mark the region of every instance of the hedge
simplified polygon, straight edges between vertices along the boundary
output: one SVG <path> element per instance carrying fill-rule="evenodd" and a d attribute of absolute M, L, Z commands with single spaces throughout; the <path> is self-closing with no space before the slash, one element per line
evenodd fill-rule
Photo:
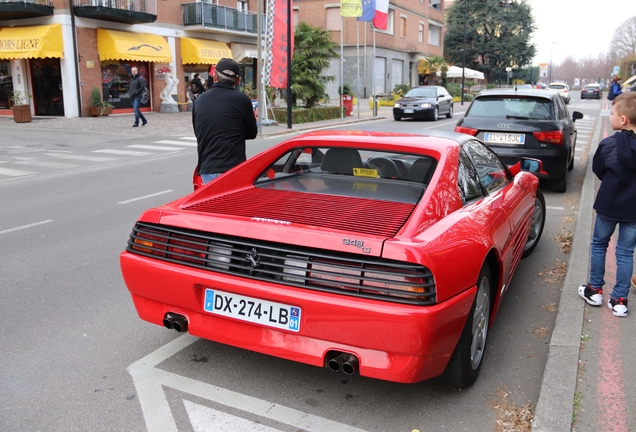
<path fill-rule="evenodd" d="M 341 118 L 342 112 L 341 113 L 342 107 L 336 106 L 331 106 L 327 107 L 318 107 L 309 109 L 303 108 L 294 108 L 292 111 L 292 124 L 299 124 L 323 120 L 336 119 Z M 272 108 L 276 121 L 280 123 L 287 123 L 287 108 Z"/>

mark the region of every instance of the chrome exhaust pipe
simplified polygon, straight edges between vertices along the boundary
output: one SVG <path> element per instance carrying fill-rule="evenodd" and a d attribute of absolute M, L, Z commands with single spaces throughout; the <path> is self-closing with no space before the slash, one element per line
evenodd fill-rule
<path fill-rule="evenodd" d="M 163 325 L 168 329 L 173 329 L 179 332 L 186 332 L 188 328 L 188 322 L 186 317 L 182 315 L 173 313 L 167 313 L 163 320 Z"/>
<path fill-rule="evenodd" d="M 344 353 L 341 353 L 341 354 L 333 358 L 328 361 L 328 367 L 334 372 L 338 373 L 341 369 L 344 362 L 345 362 Z"/>
<path fill-rule="evenodd" d="M 357 357 L 355 355 L 349 354 L 345 357 L 347 357 L 346 361 L 343 363 L 341 367 L 343 372 L 348 375 L 352 375 L 356 373 L 358 370 L 358 366 L 359 362 Z"/>

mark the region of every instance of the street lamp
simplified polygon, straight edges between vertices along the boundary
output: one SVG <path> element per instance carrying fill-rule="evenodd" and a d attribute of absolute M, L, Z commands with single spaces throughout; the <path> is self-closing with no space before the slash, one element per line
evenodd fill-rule
<path fill-rule="evenodd" d="M 464 100 L 465 78 L 465 74 L 466 52 L 466 32 L 467 12 L 467 8 L 468 0 L 465 0 L 464 16 L 463 31 L 463 46 L 462 69 L 461 93 L 461 105 L 464 106 Z"/>
<path fill-rule="evenodd" d="M 552 77 L 553 61 L 553 50 L 554 44 L 557 42 L 552 42 L 551 49 L 550 67 L 549 74 L 549 83 L 553 82 L 552 81 Z"/>

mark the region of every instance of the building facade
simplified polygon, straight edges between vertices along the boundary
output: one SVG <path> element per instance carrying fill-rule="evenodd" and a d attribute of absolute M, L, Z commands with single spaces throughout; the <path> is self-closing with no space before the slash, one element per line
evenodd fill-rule
<path fill-rule="evenodd" d="M 179 81 L 171 95 L 178 103 L 186 103 L 189 80 L 196 71 L 205 82 L 213 65 L 222 57 L 233 57 L 241 66 L 242 82 L 256 85 L 258 48 L 258 0 L 5 0 L 0 3 L 0 115 L 11 116 L 13 91 L 20 91 L 27 95 L 33 116 L 54 116 L 75 117 L 88 115 L 91 91 L 96 87 L 104 99 L 114 106 L 114 113 L 132 112 L 132 102 L 127 94 L 131 68 L 136 66 L 149 84 L 151 99 L 141 110 L 159 112 L 166 73 L 172 73 Z M 417 64 L 428 56 L 441 56 L 443 52 L 443 0 L 394 0 L 389 5 L 389 25 L 386 31 L 373 31 L 370 23 L 357 22 L 355 18 L 340 19 L 340 3 L 327 0 L 296 0 L 293 4 L 294 23 L 303 22 L 331 31 L 335 42 L 343 45 L 344 57 L 332 59 L 328 74 L 335 77 L 326 90 L 331 98 L 337 97 L 343 68 L 344 82 L 360 97 L 389 92 L 398 84 L 418 85 Z M 261 15 L 261 27 L 265 29 L 265 17 Z"/>

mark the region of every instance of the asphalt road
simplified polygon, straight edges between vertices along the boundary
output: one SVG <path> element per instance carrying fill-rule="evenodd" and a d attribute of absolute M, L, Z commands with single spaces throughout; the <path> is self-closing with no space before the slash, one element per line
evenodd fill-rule
<path fill-rule="evenodd" d="M 339 374 L 178 334 L 139 320 L 119 272 L 118 255 L 124 248 L 134 222 L 145 209 L 173 200 L 191 191 L 191 173 L 197 158 L 193 141 L 181 137 L 132 137 L 116 134 L 79 134 L 72 131 L 1 129 L 0 156 L 0 313 L 4 322 L 0 343 L 0 431 L 162 431 L 251 430 L 312 431 L 358 430 L 379 431 L 493 431 L 506 414 L 520 413 L 536 404 L 568 257 L 567 250 L 577 213 L 582 180 L 601 102 L 573 100 L 568 109 L 582 111 L 587 117 L 577 122 L 579 132 L 575 168 L 570 174 L 567 194 L 557 194 L 544 187 L 548 209 L 544 236 L 533 254 L 521 262 L 492 328 L 481 374 L 475 385 L 464 391 L 449 390 L 438 379 L 408 386 Z M 426 122 L 384 120 L 351 125 L 347 129 L 423 132 L 432 128 L 451 130 L 461 114 L 458 108 L 454 119 Z M 249 144 L 249 156 L 283 140 L 284 136 L 257 140 Z"/>

